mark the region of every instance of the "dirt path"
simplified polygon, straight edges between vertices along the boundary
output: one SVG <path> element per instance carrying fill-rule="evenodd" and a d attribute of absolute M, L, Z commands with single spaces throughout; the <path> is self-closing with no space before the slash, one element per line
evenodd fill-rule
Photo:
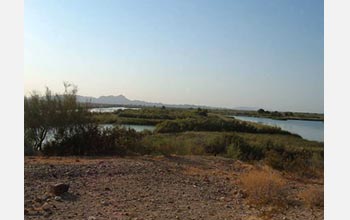
<path fill-rule="evenodd" d="M 248 204 L 239 187 L 237 176 L 253 166 L 218 157 L 189 156 L 173 157 L 144 157 L 130 158 L 100 158 L 96 159 L 54 158 L 43 158 L 29 157 L 25 158 L 25 219 L 139 219 L 245 219 L 249 220 L 268 219 L 296 219 L 300 220 L 323 219 L 323 209 L 309 209 L 299 205 L 293 206 L 276 211 L 268 207 L 255 207 Z M 49 196 L 45 194 L 49 185 L 62 182 L 70 184 L 69 192 L 60 197 Z M 295 187 L 295 183 L 291 183 L 291 187 Z"/>

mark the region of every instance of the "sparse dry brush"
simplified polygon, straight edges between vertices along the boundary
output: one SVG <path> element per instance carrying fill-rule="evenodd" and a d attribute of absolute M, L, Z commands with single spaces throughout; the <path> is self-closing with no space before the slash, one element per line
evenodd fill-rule
<path fill-rule="evenodd" d="M 284 204 L 285 201 L 284 190 L 286 184 L 283 178 L 277 173 L 273 171 L 269 170 L 260 169 L 258 170 L 253 170 L 241 176 L 240 179 L 242 186 L 246 193 L 251 203 L 258 204 Z"/>
<path fill-rule="evenodd" d="M 299 193 L 299 198 L 303 201 L 305 205 L 311 208 L 312 207 L 323 207 L 324 205 L 324 192 L 323 187 L 319 186 L 310 186 Z"/>

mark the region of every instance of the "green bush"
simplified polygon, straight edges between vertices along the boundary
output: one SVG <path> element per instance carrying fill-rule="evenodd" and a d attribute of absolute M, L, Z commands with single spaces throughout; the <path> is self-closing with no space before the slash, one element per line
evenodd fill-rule
<path fill-rule="evenodd" d="M 116 127 L 112 129 L 101 129 L 96 125 L 92 124 L 87 126 L 77 128 L 68 133 L 60 134 L 56 134 L 55 139 L 46 144 L 43 149 L 43 154 L 53 156 L 62 156 L 75 155 L 86 156 L 109 155 L 116 155 L 123 156 L 127 154 L 144 154 L 145 150 L 139 145 L 142 135 L 134 130 Z"/>
<path fill-rule="evenodd" d="M 291 134 L 290 132 L 279 129 L 281 128 L 276 127 L 261 125 L 256 125 L 252 123 L 242 121 L 234 119 L 227 120 L 217 117 L 202 117 L 198 118 L 192 118 L 172 120 L 168 120 L 156 125 L 156 132 L 163 133 L 177 132 L 192 131 L 228 131 L 256 133 L 281 134 Z"/>
<path fill-rule="evenodd" d="M 221 137 L 216 137 L 210 141 L 209 142 L 205 147 L 205 152 L 211 154 L 218 155 L 216 154 L 221 154 L 225 153 L 227 144 L 226 139 Z"/>
<path fill-rule="evenodd" d="M 264 154 L 262 148 L 248 144 L 243 138 L 237 135 L 233 135 L 229 136 L 229 144 L 226 150 L 226 155 L 231 158 L 237 159 L 245 161 L 255 160 L 259 160 L 263 158 Z"/>
<path fill-rule="evenodd" d="M 275 145 L 270 142 L 266 148 L 265 146 L 265 153 L 264 159 L 267 164 L 276 169 L 280 170 L 284 170 L 294 172 L 299 174 L 299 175 L 311 177 L 317 175 L 320 169 L 323 169 L 323 151 L 317 152 L 311 150 L 303 149 L 289 149 L 282 145 Z"/>
<path fill-rule="evenodd" d="M 24 128 L 26 148 L 31 148 L 35 151 L 42 151 L 42 147 L 44 142 L 47 137 L 48 133 L 52 131 L 67 132 L 75 128 L 93 122 L 90 114 L 85 107 L 78 103 L 76 97 L 77 89 L 75 86 L 65 83 L 65 93 L 53 95 L 47 87 L 44 97 L 38 94 L 32 93 L 31 96 L 24 98 Z"/>
<path fill-rule="evenodd" d="M 235 146 L 234 144 L 230 144 L 227 148 L 227 157 L 234 159 L 240 159 L 241 155 L 241 153 L 240 149 Z"/>

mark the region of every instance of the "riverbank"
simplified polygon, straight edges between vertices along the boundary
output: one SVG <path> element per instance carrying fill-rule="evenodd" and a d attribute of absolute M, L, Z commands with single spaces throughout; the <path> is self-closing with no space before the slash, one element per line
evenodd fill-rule
<path fill-rule="evenodd" d="M 25 219 L 243 219 L 257 220 L 262 219 L 323 219 L 323 207 L 311 206 L 307 201 L 303 201 L 303 197 L 301 193 L 310 188 L 323 190 L 323 179 L 302 179 L 278 172 L 262 165 L 245 163 L 235 160 L 220 157 L 208 156 L 141 156 L 125 158 L 99 157 L 94 158 L 60 157 L 45 158 L 39 157 L 25 157 Z M 241 177 L 254 170 L 260 172 L 272 172 L 279 176 L 286 184 L 282 187 L 284 198 L 278 203 L 284 205 L 262 204 L 255 204 L 242 184 Z M 48 186 L 61 182 L 70 184 L 69 191 L 58 198 L 45 193 Z"/>

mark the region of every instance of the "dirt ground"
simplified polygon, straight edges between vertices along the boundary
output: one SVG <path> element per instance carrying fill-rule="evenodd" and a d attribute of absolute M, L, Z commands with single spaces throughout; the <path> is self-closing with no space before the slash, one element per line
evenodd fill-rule
<path fill-rule="evenodd" d="M 256 206 L 249 203 L 245 193 L 240 189 L 239 176 L 255 166 L 225 158 L 210 156 L 179 156 L 165 157 L 144 156 L 140 157 L 120 158 L 59 158 L 25 157 L 25 183 L 24 187 L 25 197 L 24 211 L 26 219 L 132 219 L 136 220 L 147 219 L 228 219 L 252 220 L 267 219 L 295 219 L 302 220 L 323 219 L 323 208 L 309 208 L 302 204 L 295 196 L 297 191 L 311 184 L 295 180 L 288 180 L 288 191 L 290 195 L 290 204 L 284 207 Z M 70 183 L 69 192 L 57 197 L 47 194 L 48 187 L 57 183 Z"/>

